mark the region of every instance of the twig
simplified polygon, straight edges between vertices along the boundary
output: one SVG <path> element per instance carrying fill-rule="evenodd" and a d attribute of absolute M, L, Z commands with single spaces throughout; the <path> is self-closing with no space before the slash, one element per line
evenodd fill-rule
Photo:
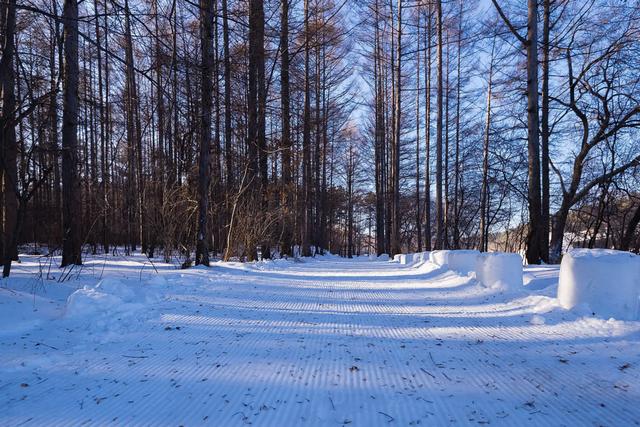
<path fill-rule="evenodd" d="M 436 377 L 428 371 L 421 367 L 420 369 L 425 373 L 429 375 L 430 376 L 435 379 Z"/>
<path fill-rule="evenodd" d="M 390 423 L 395 420 L 395 418 L 386 413 L 382 412 L 383 411 L 378 411 L 378 413 L 387 417 L 388 418 L 388 422 Z"/>
<path fill-rule="evenodd" d="M 55 350 L 59 350 L 59 349 L 53 346 L 51 346 L 47 344 L 41 342 L 37 342 L 36 344 L 35 342 L 35 346 L 39 346 L 41 345 Z"/>

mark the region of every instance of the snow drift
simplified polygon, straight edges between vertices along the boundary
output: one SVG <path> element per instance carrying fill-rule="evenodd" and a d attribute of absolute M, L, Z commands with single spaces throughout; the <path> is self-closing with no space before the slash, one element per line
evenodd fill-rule
<path fill-rule="evenodd" d="M 477 280 L 485 286 L 490 288 L 509 289 L 517 289 L 523 286 L 523 272 L 522 259 L 520 255 L 513 253 L 494 252 L 490 253 L 484 253 L 477 255 L 475 269 Z"/>
<path fill-rule="evenodd" d="M 466 275 L 475 270 L 477 257 L 481 254 L 476 250 L 450 250 L 448 256 L 448 265 L 450 269 L 464 275 Z"/>
<path fill-rule="evenodd" d="M 640 257 L 630 253 L 621 251 L 601 249 L 574 249 L 564 255 L 561 265 L 558 292 L 558 298 L 561 305 L 565 308 L 570 309 L 580 305 L 587 306 L 594 315 L 626 320 L 633 320 L 638 318 L 640 290 Z"/>
<path fill-rule="evenodd" d="M 434 250 L 436 251 L 431 251 L 429 254 L 429 261 L 434 264 L 439 266 L 444 267 L 448 265 L 448 256 L 450 251 L 446 250 Z"/>
<path fill-rule="evenodd" d="M 388 254 L 385 253 L 378 255 L 376 259 L 379 261 L 389 261 L 390 258 Z"/>
<path fill-rule="evenodd" d="M 475 270 L 476 257 L 480 254 L 478 250 L 438 250 L 430 252 L 429 258 L 430 262 L 439 266 L 448 268 L 461 274 L 467 275 L 469 273 Z"/>
<path fill-rule="evenodd" d="M 428 251 L 423 251 L 425 252 L 420 252 L 413 254 L 413 263 L 417 265 L 418 264 L 424 264 L 424 263 L 429 261 L 430 257 L 430 252 Z"/>
<path fill-rule="evenodd" d="M 414 254 L 409 253 L 411 254 L 398 254 L 394 256 L 394 261 L 398 262 L 402 265 L 409 265 L 413 263 L 413 260 Z"/>

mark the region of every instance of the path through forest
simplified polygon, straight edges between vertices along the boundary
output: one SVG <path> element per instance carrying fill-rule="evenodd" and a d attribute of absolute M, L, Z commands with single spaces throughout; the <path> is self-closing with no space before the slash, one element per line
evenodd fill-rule
<path fill-rule="evenodd" d="M 348 425 L 562 425 L 638 425 L 640 414 L 640 323 L 593 319 L 559 309 L 551 296 L 554 286 L 531 270 L 529 290 L 507 295 L 479 286 L 474 280 L 428 264 L 418 267 L 365 259 L 349 260 L 324 257 L 302 262 L 269 262 L 250 265 L 217 263 L 214 267 L 181 271 L 158 265 L 159 275 L 147 268 L 142 274 L 134 263 L 108 264 L 103 274 L 133 288 L 154 289 L 129 299 L 127 311 L 93 311 L 88 316 L 53 316 L 15 333 L 0 329 L 0 425 Z"/>

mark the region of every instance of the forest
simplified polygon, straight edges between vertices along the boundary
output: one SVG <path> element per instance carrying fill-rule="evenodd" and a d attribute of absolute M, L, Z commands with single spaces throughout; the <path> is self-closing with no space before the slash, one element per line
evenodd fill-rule
<path fill-rule="evenodd" d="M 0 0 L 0 76 L 1 256 L 6 278 L 20 250 L 62 255 L 62 266 L 82 264 L 84 254 L 140 252 L 184 265 L 208 265 L 212 259 L 251 260 L 330 253 L 346 256 L 463 248 L 520 252 L 529 264 L 557 263 L 568 246 L 640 251 L 640 168 L 640 2 L 624 0 L 197 0 Z"/>

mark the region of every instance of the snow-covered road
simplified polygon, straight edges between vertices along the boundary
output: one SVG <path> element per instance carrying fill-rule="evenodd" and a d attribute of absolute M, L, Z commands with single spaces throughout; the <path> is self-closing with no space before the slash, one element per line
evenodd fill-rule
<path fill-rule="evenodd" d="M 640 423 L 640 322 L 605 321 L 558 309 L 554 294 L 553 274 L 545 279 L 545 270 L 530 270 L 527 289 L 509 295 L 479 286 L 476 281 L 427 264 L 418 268 L 386 262 L 325 258 L 300 262 L 274 262 L 249 265 L 216 263 L 212 268 L 180 271 L 158 265 L 159 273 L 115 262 L 102 269 L 106 277 L 120 277 L 123 285 L 132 288 L 124 308 L 97 311 L 85 304 L 61 317 L 64 305 L 55 299 L 55 283 L 36 296 L 0 288 L 0 309 L 14 310 L 0 324 L 0 425 L 262 425 L 283 426 L 306 425 L 451 425 L 632 426 Z M 12 319 L 21 317 L 20 303 L 32 309 L 32 297 L 43 318 L 16 330 L 11 327 Z M 96 260 L 92 275 L 101 268 Z"/>

